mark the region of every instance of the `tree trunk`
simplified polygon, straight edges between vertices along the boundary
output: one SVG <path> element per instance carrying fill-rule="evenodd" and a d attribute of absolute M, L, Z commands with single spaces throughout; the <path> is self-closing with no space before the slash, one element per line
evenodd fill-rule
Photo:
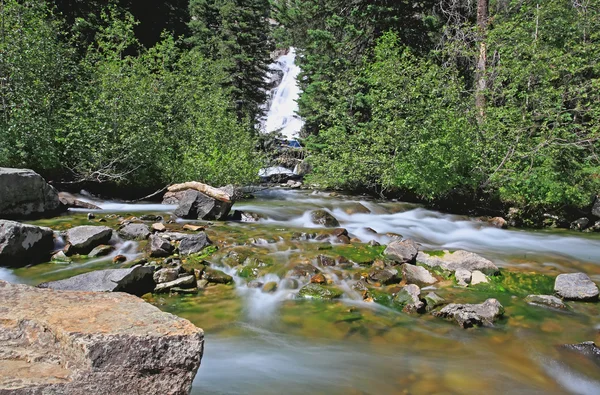
<path fill-rule="evenodd" d="M 489 0 L 477 0 L 477 23 L 479 39 L 480 40 L 479 49 L 480 49 L 478 59 L 476 70 L 476 106 L 480 122 L 485 118 L 485 106 L 486 102 L 485 95 L 485 90 L 487 86 L 486 72 L 487 56 L 486 42 L 489 10 Z"/>

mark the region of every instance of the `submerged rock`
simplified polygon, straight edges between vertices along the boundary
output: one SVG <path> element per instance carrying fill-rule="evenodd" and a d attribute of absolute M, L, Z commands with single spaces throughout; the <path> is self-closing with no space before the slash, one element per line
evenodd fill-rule
<path fill-rule="evenodd" d="M 459 250 L 452 253 L 450 252 L 446 252 L 441 256 L 434 256 L 423 252 L 419 252 L 416 258 L 417 262 L 418 262 L 431 267 L 437 267 L 454 272 L 461 268 L 471 272 L 478 270 L 487 275 L 496 275 L 499 271 L 498 267 L 491 261 L 481 256 L 474 253 L 462 250 Z"/>
<path fill-rule="evenodd" d="M 310 217 L 312 222 L 317 225 L 322 225 L 328 227 L 332 227 L 336 228 L 340 226 L 338 220 L 332 215 L 328 212 L 324 210 L 315 210 L 310 213 Z"/>
<path fill-rule="evenodd" d="M 111 228 L 104 226 L 93 226 L 88 225 L 84 226 L 79 226 L 68 230 L 66 236 L 68 242 L 67 251 L 67 255 L 80 254 L 85 255 L 91 252 L 96 247 L 100 245 L 107 244 L 113 235 L 113 231 Z"/>
<path fill-rule="evenodd" d="M 400 278 L 398 276 L 398 271 L 392 268 L 388 268 L 382 269 L 374 268 L 369 272 L 368 279 L 369 283 L 373 284 L 386 285 L 392 284 L 400 282 Z"/>
<path fill-rule="evenodd" d="M 88 255 L 88 257 L 93 258 L 104 256 L 108 255 L 114 251 L 115 251 L 115 247 L 110 245 L 102 245 L 95 247 Z"/>
<path fill-rule="evenodd" d="M 206 280 L 210 283 L 221 284 L 229 284 L 233 283 L 233 278 L 229 275 L 219 270 L 214 269 L 210 268 L 206 268 L 202 276 L 202 278 Z"/>
<path fill-rule="evenodd" d="M 331 287 L 327 287 L 322 285 L 312 283 L 307 285 L 300 289 L 298 295 L 303 298 L 316 299 L 335 299 L 341 297 L 343 293 L 342 291 L 336 288 Z"/>
<path fill-rule="evenodd" d="M 38 285 L 39 288 L 47 288 L 56 290 L 73 291 L 114 292 L 124 292 L 139 296 L 143 295 L 154 290 L 155 284 L 153 277 L 154 268 L 138 266 L 133 268 L 100 270 L 86 273 L 75 276 L 62 280 L 47 282 Z"/>
<path fill-rule="evenodd" d="M 414 263 L 417 256 L 419 250 L 419 246 L 415 241 L 411 240 L 397 241 L 399 240 L 391 242 L 384 251 L 385 257 L 399 264 L 406 263 Z"/>
<path fill-rule="evenodd" d="M 50 185 L 38 174 L 32 170 L 28 169 L 17 169 L 0 167 L 0 218 L 22 218 L 34 216 L 51 216 L 63 210 L 57 191 Z"/>
<path fill-rule="evenodd" d="M 124 239 L 129 240 L 144 240 L 148 238 L 151 233 L 150 229 L 146 224 L 134 223 L 129 223 L 122 227 L 118 232 L 120 236 Z"/>
<path fill-rule="evenodd" d="M 491 298 L 480 304 L 450 304 L 438 311 L 432 313 L 434 316 L 454 320 L 463 328 L 469 328 L 475 326 L 493 326 L 493 323 L 504 314 L 504 307 L 495 299 L 491 299 Z"/>
<path fill-rule="evenodd" d="M 94 394 L 101 395 L 145 393 L 183 395 L 189 393 L 203 353 L 203 331 L 186 320 L 164 312 L 136 297 L 122 293 L 69 292 L 35 288 L 24 285 L 15 285 L 0 281 L 0 309 L 2 316 L 0 323 L 0 361 L 1 368 L 0 393 L 23 394 Z"/>
<path fill-rule="evenodd" d="M 420 289 L 417 285 L 409 284 L 401 289 L 393 299 L 394 304 L 399 307 L 405 312 L 410 313 L 418 312 L 422 312 L 425 306 L 424 302 L 420 300 Z"/>
<path fill-rule="evenodd" d="M 555 280 L 554 291 L 561 297 L 568 300 L 593 301 L 598 300 L 599 292 L 598 286 L 584 273 L 573 273 L 569 274 L 559 274 Z"/>
<path fill-rule="evenodd" d="M 421 286 L 426 285 L 430 285 L 436 283 L 437 281 L 431 274 L 428 270 L 420 266 L 416 266 L 411 264 L 404 264 L 401 266 L 402 274 L 402 278 L 409 284 L 415 284 Z"/>
<path fill-rule="evenodd" d="M 550 295 L 529 295 L 524 299 L 527 303 L 535 305 L 541 305 L 559 309 L 563 309 L 567 307 L 562 301 L 562 300 L 554 296 Z"/>
<path fill-rule="evenodd" d="M 187 190 L 178 203 L 178 206 L 174 212 L 177 217 L 189 219 L 214 220 L 225 220 L 230 212 L 232 206 L 232 202 L 225 202 L 215 199 L 195 190 Z"/>
<path fill-rule="evenodd" d="M 48 228 L 22 224 L 18 222 L 5 220 L 0 220 L 0 266 L 25 266 L 29 264 L 38 263 L 48 260 L 54 247 L 54 234 L 52 230 Z"/>
<path fill-rule="evenodd" d="M 576 344 L 563 345 L 562 348 L 566 350 L 575 352 L 582 355 L 587 358 L 593 362 L 600 367 L 600 348 L 592 341 L 589 341 Z"/>

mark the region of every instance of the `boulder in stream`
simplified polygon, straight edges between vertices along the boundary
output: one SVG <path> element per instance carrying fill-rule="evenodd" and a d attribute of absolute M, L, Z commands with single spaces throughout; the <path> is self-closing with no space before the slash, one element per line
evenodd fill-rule
<path fill-rule="evenodd" d="M 144 240 L 148 238 L 151 233 L 150 228 L 146 224 L 138 223 L 128 223 L 119 229 L 118 233 L 123 239 L 130 240 Z"/>
<path fill-rule="evenodd" d="M 414 263 L 418 253 L 419 247 L 415 241 L 406 239 L 408 240 L 398 241 L 400 240 L 393 241 L 388 245 L 384 251 L 385 257 L 399 264 L 406 263 Z"/>
<path fill-rule="evenodd" d="M 154 290 L 155 284 L 153 277 L 154 269 L 150 267 L 137 266 L 132 268 L 99 270 L 78 275 L 62 280 L 47 282 L 38 285 L 39 288 L 47 288 L 56 290 L 73 291 L 114 292 L 123 292 L 139 296 L 143 295 Z"/>
<path fill-rule="evenodd" d="M 29 264 L 39 263 L 49 259 L 54 246 L 54 234 L 52 230 L 48 228 L 24 224 L 18 222 L 5 220 L 0 220 L 0 266 L 25 266 Z"/>
<path fill-rule="evenodd" d="M 562 274 L 558 275 L 555 281 L 554 290 L 557 295 L 567 300 L 590 301 L 598 301 L 599 291 L 598 286 L 584 273 L 578 273 Z"/>
<path fill-rule="evenodd" d="M 210 240 L 204 232 L 200 232 L 200 233 L 192 235 L 186 235 L 186 237 L 181 240 L 179 247 L 179 253 L 182 255 L 187 255 L 196 254 L 202 251 L 206 247 L 212 244 Z"/>
<path fill-rule="evenodd" d="M 450 304 L 438 311 L 432 312 L 433 316 L 454 320 L 463 328 L 468 328 L 476 326 L 493 326 L 493 323 L 504 314 L 504 309 L 498 300 L 491 298 L 480 304 Z"/>
<path fill-rule="evenodd" d="M 301 288 L 298 294 L 299 297 L 310 299 L 335 299 L 339 298 L 343 295 L 342 291 L 336 288 L 313 283 L 311 283 Z"/>
<path fill-rule="evenodd" d="M 225 202 L 206 195 L 196 190 L 187 190 L 178 202 L 178 206 L 174 212 L 177 217 L 188 219 L 213 220 L 225 220 L 230 212 L 232 206 L 232 202 Z"/>
<path fill-rule="evenodd" d="M 67 230 L 66 237 L 68 242 L 67 249 L 67 255 L 80 254 L 84 255 L 89 253 L 96 247 L 100 245 L 107 244 L 113 235 L 113 231 L 111 228 L 104 226 L 93 226 L 88 225 L 84 226 L 80 226 Z"/>
<path fill-rule="evenodd" d="M 157 235 L 150 235 L 148 245 L 149 252 L 151 257 L 166 257 L 170 256 L 173 252 L 174 248 L 169 241 Z"/>
<path fill-rule="evenodd" d="M 321 225 L 323 226 L 336 228 L 340 226 L 339 222 L 335 217 L 325 210 L 319 209 L 320 210 L 315 210 L 310 213 L 310 217 L 312 222 L 317 225 Z"/>
<path fill-rule="evenodd" d="M 463 250 L 459 250 L 454 252 L 444 252 L 443 255 L 439 256 L 430 255 L 424 252 L 419 252 L 416 258 L 417 262 L 421 263 L 427 266 L 436 267 L 453 272 L 457 271 L 459 269 L 464 269 L 470 272 L 478 270 L 489 276 L 497 274 L 499 271 L 498 267 L 491 261 L 477 254 Z"/>
<path fill-rule="evenodd" d="M 66 192 L 59 192 L 58 194 L 60 202 L 66 207 L 71 208 L 78 208 L 94 210 L 101 210 L 101 207 L 94 204 L 77 199 L 74 195 Z"/>
<path fill-rule="evenodd" d="M 28 169 L 17 169 L 0 167 L 0 218 L 23 218 L 35 216 L 51 216 L 63 210 L 57 191 L 50 185 L 38 174 L 32 170 Z"/>
<path fill-rule="evenodd" d="M 143 393 L 183 395 L 189 393 L 203 354 L 204 332 L 186 320 L 164 312 L 136 297 L 122 293 L 75 292 L 42 289 L 0 281 L 0 309 L 2 316 L 0 323 L 0 363 L 1 369 L 0 394 L 53 394 L 92 395 L 135 394 Z"/>
<path fill-rule="evenodd" d="M 423 312 L 425 307 L 425 303 L 420 299 L 420 289 L 417 285 L 409 284 L 401 289 L 396 295 L 393 300 L 394 304 L 399 307 L 405 312 L 410 313 L 419 312 Z"/>
<path fill-rule="evenodd" d="M 565 309 L 566 305 L 560 299 L 555 296 L 549 295 L 528 295 L 524 300 L 529 304 L 550 307 L 560 309 Z"/>
<path fill-rule="evenodd" d="M 421 286 L 431 285 L 436 283 L 438 281 L 431 274 L 428 270 L 423 267 L 405 263 L 401 266 L 402 274 L 402 278 L 409 284 L 415 284 Z"/>

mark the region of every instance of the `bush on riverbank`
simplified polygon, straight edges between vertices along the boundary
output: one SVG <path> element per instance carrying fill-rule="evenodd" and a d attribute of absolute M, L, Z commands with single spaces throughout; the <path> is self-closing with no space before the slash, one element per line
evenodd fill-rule
<path fill-rule="evenodd" d="M 227 86 L 228 75 L 219 62 L 205 59 L 197 50 L 181 48 L 172 36 L 165 33 L 162 40 L 150 49 L 143 49 L 134 34 L 135 21 L 131 15 L 115 7 L 104 8 L 92 43 L 82 57 L 75 51 L 79 37 L 66 32 L 66 26 L 40 1 L 19 2 L 10 0 L 3 5 L 4 28 L 1 49 L 2 101 L 0 111 L 0 166 L 33 168 L 51 179 L 81 182 L 117 183 L 137 187 L 158 187 L 168 183 L 194 179 L 217 185 L 252 182 L 256 177 L 261 161 L 255 150 L 254 127 L 250 121 L 238 117 Z"/>

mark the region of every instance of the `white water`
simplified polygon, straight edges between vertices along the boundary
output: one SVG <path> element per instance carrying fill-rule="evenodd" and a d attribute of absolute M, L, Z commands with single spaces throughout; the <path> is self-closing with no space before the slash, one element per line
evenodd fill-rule
<path fill-rule="evenodd" d="M 301 70 L 295 63 L 296 53 L 294 48 L 290 48 L 288 53 L 278 58 L 276 63 L 271 67 L 281 69 L 284 73 L 282 81 L 273 94 L 273 99 L 267 113 L 265 124 L 265 131 L 268 132 L 280 131 L 283 136 L 288 139 L 295 139 L 303 125 L 303 121 L 297 116 L 298 106 L 297 101 L 300 96 L 301 91 L 297 83 L 297 78 Z"/>

